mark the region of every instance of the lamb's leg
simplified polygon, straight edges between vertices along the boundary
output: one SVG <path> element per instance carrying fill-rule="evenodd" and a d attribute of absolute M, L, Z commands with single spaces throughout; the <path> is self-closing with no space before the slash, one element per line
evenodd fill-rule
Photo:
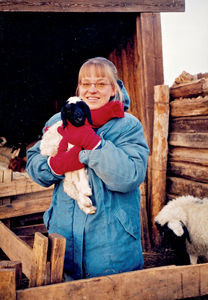
<path fill-rule="evenodd" d="M 88 179 L 87 170 L 83 168 L 83 169 L 78 170 L 78 174 L 80 179 L 77 182 L 77 187 L 79 191 L 83 194 L 87 196 L 91 196 L 92 194 L 91 188 L 90 188 Z"/>
<path fill-rule="evenodd" d="M 79 200 L 77 200 L 77 203 L 81 210 L 87 214 L 94 214 L 96 211 L 96 207 L 92 205 L 92 201 L 86 196 L 82 194 L 79 194 Z M 90 201 L 90 206 L 89 204 Z"/>
<path fill-rule="evenodd" d="M 190 262 L 192 265 L 198 264 L 197 263 L 198 256 L 191 254 L 189 254 Z"/>

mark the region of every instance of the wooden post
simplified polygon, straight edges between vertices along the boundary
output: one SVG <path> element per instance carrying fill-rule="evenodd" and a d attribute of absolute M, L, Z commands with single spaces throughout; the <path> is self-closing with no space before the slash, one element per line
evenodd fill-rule
<path fill-rule="evenodd" d="M 147 199 L 146 194 L 146 182 L 143 182 L 140 187 L 141 199 L 141 229 L 142 241 L 142 245 L 143 251 L 147 252 L 151 250 L 151 246 L 149 232 L 149 227 L 147 213 L 147 207 L 146 203 Z"/>
<path fill-rule="evenodd" d="M 163 206 L 165 201 L 166 189 L 166 171 L 167 165 L 168 143 L 168 137 L 169 115 L 169 87 L 166 85 L 159 85 L 154 87 L 154 115 L 153 138 L 152 165 L 152 177 L 151 200 L 151 204 L 150 208 L 152 229 L 152 239 L 154 246 L 160 246 L 160 236 L 156 227 L 154 223 L 154 219 Z"/>
<path fill-rule="evenodd" d="M 16 272 L 15 268 L 7 269 L 3 268 L 5 269 L 0 269 L 0 299 L 3 300 L 16 300 L 16 281 L 15 283 Z"/>
<path fill-rule="evenodd" d="M 22 277 L 22 265 L 20 261 L 14 261 L 7 260 L 3 261 L 0 261 L 0 270 L 3 269 L 15 269 L 15 274 L 16 274 L 15 278 L 16 284 L 16 288 L 20 288 L 21 287 Z M 0 298 L 1 300 L 1 295 Z"/>
<path fill-rule="evenodd" d="M 46 284 L 47 284 L 47 280 L 48 276 L 47 273 L 48 269 L 47 262 L 48 240 L 48 238 L 36 231 L 35 236 L 33 250 L 32 257 L 31 272 L 29 285 L 30 287 L 39 286 Z"/>
<path fill-rule="evenodd" d="M 49 244 L 50 250 L 51 274 L 51 283 L 57 283 L 62 282 L 63 278 L 63 272 L 64 262 L 66 243 L 66 239 L 62 236 L 56 233 L 52 233 L 54 234 L 49 234 Z"/>

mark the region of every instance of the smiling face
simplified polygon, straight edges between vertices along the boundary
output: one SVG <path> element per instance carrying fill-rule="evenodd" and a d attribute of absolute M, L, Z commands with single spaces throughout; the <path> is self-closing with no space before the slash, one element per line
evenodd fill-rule
<path fill-rule="evenodd" d="M 115 91 L 116 89 L 109 70 L 106 67 L 102 68 L 99 66 L 90 65 L 90 66 L 85 67 L 85 69 L 81 71 L 79 78 L 78 90 L 78 94 L 81 99 L 89 106 L 91 110 L 100 108 L 101 107 L 105 105 L 109 101 L 111 97 L 115 96 Z"/>

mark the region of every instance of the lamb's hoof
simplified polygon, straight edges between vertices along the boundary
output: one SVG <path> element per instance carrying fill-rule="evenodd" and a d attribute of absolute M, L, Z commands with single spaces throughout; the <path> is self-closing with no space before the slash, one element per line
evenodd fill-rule
<path fill-rule="evenodd" d="M 90 206 L 92 207 L 86 207 L 85 209 L 85 213 L 88 214 L 95 214 L 97 209 L 96 208 L 95 206 Z"/>

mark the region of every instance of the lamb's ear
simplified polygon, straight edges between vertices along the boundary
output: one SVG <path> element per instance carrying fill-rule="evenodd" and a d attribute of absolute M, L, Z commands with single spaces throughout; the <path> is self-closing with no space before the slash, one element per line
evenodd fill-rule
<path fill-rule="evenodd" d="M 61 118 L 63 123 L 63 127 L 64 129 L 67 125 L 67 116 L 66 105 L 64 105 L 61 109 Z"/>
<path fill-rule="evenodd" d="M 179 237 L 183 236 L 184 232 L 184 229 L 185 225 L 179 220 L 173 220 L 171 221 L 170 221 L 167 223 L 167 227 L 173 231 L 175 235 Z"/>
<path fill-rule="evenodd" d="M 80 100 L 79 105 L 85 114 L 86 117 L 91 125 L 92 125 L 92 122 L 90 109 L 88 105 L 83 101 L 81 101 Z"/>

